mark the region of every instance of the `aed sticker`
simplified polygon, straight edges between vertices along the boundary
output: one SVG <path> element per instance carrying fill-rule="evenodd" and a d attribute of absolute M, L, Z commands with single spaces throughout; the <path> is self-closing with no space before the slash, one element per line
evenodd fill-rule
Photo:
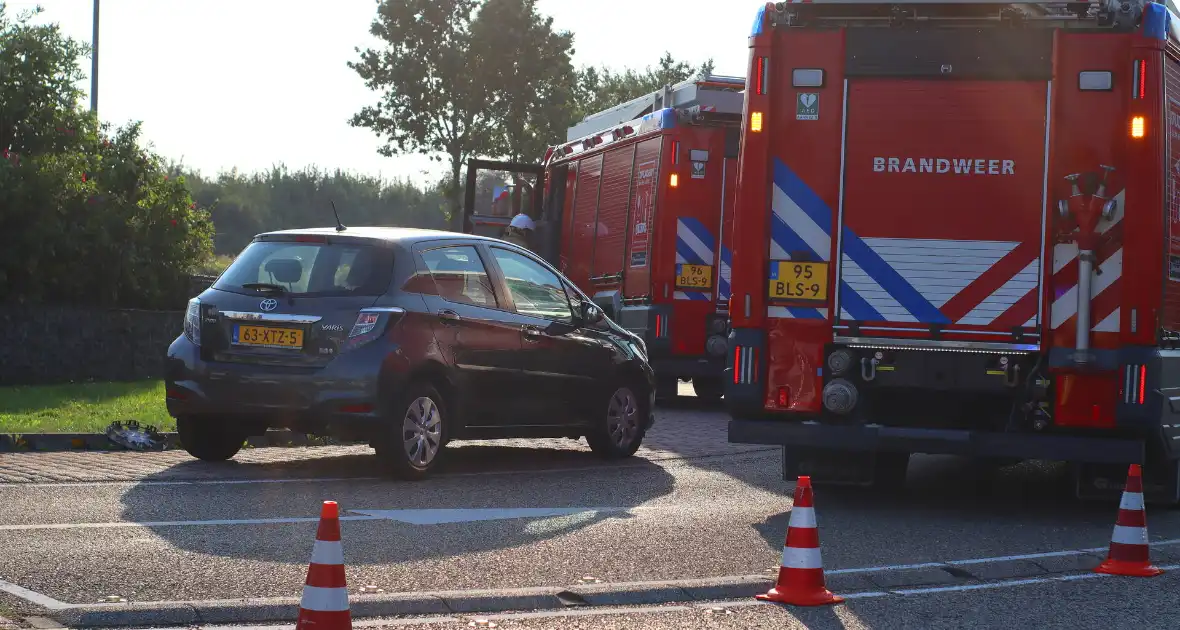
<path fill-rule="evenodd" d="M 819 120 L 818 103 L 818 94 L 814 93 L 799 93 L 797 96 L 797 109 L 796 120 Z"/>
<path fill-rule="evenodd" d="M 691 177 L 694 179 L 705 179 L 706 162 L 694 161 L 692 164 L 692 172 Z"/>

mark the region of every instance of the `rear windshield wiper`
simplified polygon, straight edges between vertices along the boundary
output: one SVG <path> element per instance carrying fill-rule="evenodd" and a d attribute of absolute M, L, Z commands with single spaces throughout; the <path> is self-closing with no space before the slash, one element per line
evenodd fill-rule
<path fill-rule="evenodd" d="M 263 283 L 254 282 L 250 283 L 245 283 L 240 286 L 245 289 L 276 292 L 280 294 L 284 294 L 288 292 L 286 288 L 280 285 L 271 283 Z"/>

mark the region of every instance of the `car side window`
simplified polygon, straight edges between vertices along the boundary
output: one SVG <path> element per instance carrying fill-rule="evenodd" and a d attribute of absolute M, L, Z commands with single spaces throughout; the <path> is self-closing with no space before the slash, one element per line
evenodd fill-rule
<path fill-rule="evenodd" d="M 570 301 L 558 276 L 538 263 L 525 256 L 509 250 L 493 247 L 491 251 L 504 276 L 509 291 L 519 313 L 570 324 L 575 321 Z"/>
<path fill-rule="evenodd" d="M 490 279 L 476 249 L 470 246 L 453 246 L 429 250 L 421 253 L 422 258 L 428 268 L 437 288 L 438 295 L 449 302 L 494 308 L 499 307 Z"/>

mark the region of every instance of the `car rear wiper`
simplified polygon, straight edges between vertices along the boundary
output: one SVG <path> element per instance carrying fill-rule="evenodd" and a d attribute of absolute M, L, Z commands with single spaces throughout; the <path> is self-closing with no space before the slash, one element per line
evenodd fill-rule
<path fill-rule="evenodd" d="M 278 284 L 270 283 L 251 282 L 242 284 L 242 288 L 263 291 L 272 291 L 280 294 L 284 294 L 288 292 L 286 288 Z"/>

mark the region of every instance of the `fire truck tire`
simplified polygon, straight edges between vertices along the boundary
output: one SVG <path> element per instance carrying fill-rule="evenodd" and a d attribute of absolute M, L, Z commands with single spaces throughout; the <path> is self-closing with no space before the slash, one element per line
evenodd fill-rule
<path fill-rule="evenodd" d="M 692 382 L 693 388 L 697 398 L 703 401 L 713 403 L 720 401 L 724 393 L 724 387 L 722 379 L 718 377 L 693 377 Z"/>

